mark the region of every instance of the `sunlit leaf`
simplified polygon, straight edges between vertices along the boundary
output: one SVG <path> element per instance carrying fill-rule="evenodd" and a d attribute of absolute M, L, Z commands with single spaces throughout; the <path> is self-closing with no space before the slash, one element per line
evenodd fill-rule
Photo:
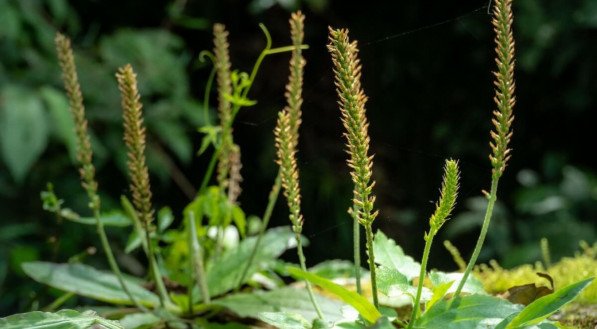
<path fill-rule="evenodd" d="M 375 261 L 380 265 L 396 270 L 405 276 L 410 280 L 419 276 L 420 270 L 420 264 L 414 261 L 412 257 L 405 255 L 401 247 L 397 245 L 394 240 L 387 238 L 383 232 L 377 231 L 373 244 L 373 248 L 375 255 Z"/>
<path fill-rule="evenodd" d="M 335 295 L 343 301 L 356 309 L 363 318 L 370 323 L 374 323 L 381 317 L 381 313 L 375 308 L 375 306 L 364 297 L 337 284 L 327 279 L 318 276 L 295 267 L 287 267 L 288 273 L 296 279 L 301 279 L 310 281 L 311 283 L 320 287 L 326 291 Z"/>
<path fill-rule="evenodd" d="M 552 294 L 539 298 L 527 306 L 515 317 L 509 322 L 506 328 L 511 329 L 537 324 L 571 301 L 587 286 L 595 279 L 593 278 L 589 278 L 584 280 L 574 283 L 556 291 Z"/>
<path fill-rule="evenodd" d="M 80 312 L 73 310 L 62 310 L 55 313 L 37 311 L 12 315 L 4 318 L 0 318 L 0 327 L 4 329 L 86 329 L 90 328 L 117 329 L 125 329 L 122 325 L 117 322 L 102 318 L 92 311 Z"/>

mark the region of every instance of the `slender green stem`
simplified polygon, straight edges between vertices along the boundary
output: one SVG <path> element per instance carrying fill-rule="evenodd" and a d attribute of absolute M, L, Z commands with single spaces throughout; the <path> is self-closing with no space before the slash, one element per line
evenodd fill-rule
<path fill-rule="evenodd" d="M 377 286 L 376 273 L 376 268 L 373 247 L 373 241 L 372 224 L 368 222 L 365 226 L 366 240 L 366 245 L 368 253 L 368 258 L 370 273 L 370 277 L 372 293 L 373 302 L 376 309 L 379 305 L 378 300 Z"/>
<path fill-rule="evenodd" d="M 125 282 L 121 271 L 116 261 L 108 240 L 103 224 L 100 219 L 100 213 L 98 208 L 94 207 L 93 211 L 96 222 L 96 227 L 98 235 L 99 235 L 101 244 L 108 261 L 111 270 L 116 276 L 122 289 L 136 307 L 145 312 L 149 311 L 138 302 L 136 298 L 131 294 Z"/>
<path fill-rule="evenodd" d="M 75 296 L 76 294 L 72 292 L 66 292 L 56 299 L 50 304 L 42 309 L 44 310 L 42 311 L 48 312 L 52 312 L 59 308 L 61 306 L 67 301 L 71 298 Z"/>
<path fill-rule="evenodd" d="M 357 217 L 355 216 L 357 207 L 355 206 L 352 213 L 353 217 L 353 241 L 354 263 L 354 272 L 355 278 L 356 290 L 358 294 L 362 294 L 361 279 L 361 258 L 360 251 L 361 253 L 360 238 L 360 226 Z"/>
<path fill-rule="evenodd" d="M 461 292 L 463 287 L 475 264 L 482 248 L 485 238 L 487 234 L 493 211 L 494 206 L 497 199 L 497 187 L 498 189 L 499 176 L 492 179 L 492 180 L 488 203 L 483 223 L 480 234 L 477 241 L 475 248 L 461 280 L 455 293 L 454 298 L 458 297 Z"/>
<path fill-rule="evenodd" d="M 417 292 L 415 298 L 411 315 L 410 321 L 407 328 L 411 329 L 420 311 L 420 299 L 422 294 L 422 290 L 426 274 L 426 269 L 432 243 L 435 234 L 433 231 L 428 234 L 425 245 L 424 250 L 421 266 L 418 284 L 417 288 Z"/>
<path fill-rule="evenodd" d="M 193 273 L 193 279 L 196 280 L 202 295 L 203 301 L 206 305 L 210 303 L 210 298 L 209 291 L 206 279 L 205 271 L 201 249 L 197 236 L 194 212 L 190 212 L 188 217 L 189 223 L 188 227 L 190 244 L 192 253 L 190 257 Z M 195 284 L 194 282 L 189 289 L 189 306 L 192 313 L 192 307 L 193 303 L 192 298 L 192 291 Z"/>
<path fill-rule="evenodd" d="M 209 102 L 210 94 L 215 76 L 217 71 L 216 72 L 216 67 L 214 66 L 211 71 L 206 84 L 204 96 L 203 110 L 204 114 L 204 120 L 206 125 L 210 125 L 209 106 Z"/>
<path fill-rule="evenodd" d="M 307 273 L 306 261 L 303 251 L 302 244 L 301 233 L 295 230 L 297 245 L 297 250 L 299 258 L 299 262 L 302 270 Z M 319 318 L 323 320 L 324 317 L 319 305 L 316 300 L 313 291 L 311 283 L 307 280 L 305 280 L 306 285 L 309 297 L 312 304 Z"/>
<path fill-rule="evenodd" d="M 261 64 L 267 55 L 291 51 L 295 49 L 295 46 L 288 46 L 275 48 L 271 49 L 271 38 L 265 27 L 261 23 L 260 26 L 264 32 L 267 41 L 266 48 L 261 52 L 252 69 L 249 79 L 250 83 L 248 87 L 243 90 L 240 97 L 245 99 L 250 90 L 255 79 Z M 221 146 L 218 146 L 213 154 L 201 184 L 198 195 L 201 195 L 205 190 L 213 173 L 217 160 L 221 151 Z M 232 115 L 229 125 L 232 125 L 239 110 L 240 110 L 241 106 L 235 103 L 231 111 Z M 309 47 L 305 45 L 300 47 L 302 49 L 306 49 Z"/>
<path fill-rule="evenodd" d="M 239 282 L 237 286 L 237 291 L 245 279 L 249 269 L 255 257 L 261 241 L 268 224 L 281 187 L 281 176 L 279 171 L 274 185 L 270 194 L 268 203 L 262 221 L 262 226 L 256 242 L 245 268 L 239 278 Z M 266 46 L 259 55 L 253 67 L 249 76 L 249 84 L 242 92 L 240 98 L 246 98 L 252 86 L 261 65 L 267 55 L 291 51 L 297 48 L 294 45 L 290 46 L 271 48 L 272 42 L 269 32 L 263 24 L 259 24 L 266 38 Z M 205 190 L 213 173 L 217 160 L 222 149 L 221 145 L 218 145 L 211 159 L 197 195 L 201 195 Z M 232 116 L 228 123 L 231 127 L 241 106 L 235 103 L 231 111 Z M 306 49 L 309 47 L 303 44 L 300 49 Z"/>
<path fill-rule="evenodd" d="M 217 162 L 218 157 L 219 159 L 219 153 L 221 152 L 221 148 L 219 145 L 213 153 L 204 176 L 198 192 L 198 195 L 202 195 L 205 191 L 209 182 L 210 178 L 211 178 Z"/>
<path fill-rule="evenodd" d="M 280 53 L 287 52 L 297 49 L 297 47 L 296 46 L 292 45 L 290 46 L 288 46 L 278 47 L 267 50 L 267 54 L 265 55 L 268 55 Z M 309 46 L 307 45 L 300 45 L 299 47 L 298 45 L 298 49 L 304 50 L 309 49 Z"/>
<path fill-rule="evenodd" d="M 250 255 L 243 271 L 239 279 L 236 290 L 238 290 L 244 281 L 253 262 L 261 243 L 264 234 L 266 230 L 279 194 L 281 187 L 281 171 L 279 170 L 272 188 L 269 195 L 268 202 L 267 206 L 262 219 L 262 224 L 259 233 L 252 251 Z"/>
<path fill-rule="evenodd" d="M 151 272 L 155 282 L 161 307 L 165 307 L 169 301 L 169 297 L 159 268 L 155 258 L 156 253 L 153 244 L 150 234 L 149 229 L 145 228 L 145 233 L 147 241 L 147 247 L 148 255 L 147 255 Z"/>
<path fill-rule="evenodd" d="M 542 254 L 543 261 L 545 268 L 548 268 L 552 266 L 550 251 L 549 247 L 549 243 L 547 239 L 548 238 L 543 237 L 540 241 L 540 245 Z"/>

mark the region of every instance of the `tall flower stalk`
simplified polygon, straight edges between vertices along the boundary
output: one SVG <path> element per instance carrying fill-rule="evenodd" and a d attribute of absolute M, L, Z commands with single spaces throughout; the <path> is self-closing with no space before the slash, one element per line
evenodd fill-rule
<path fill-rule="evenodd" d="M 294 130 L 290 112 L 287 108 L 279 113 L 277 124 L 275 131 L 275 143 L 277 151 L 277 162 L 280 167 L 281 182 L 290 212 L 289 216 L 296 239 L 297 243 L 297 249 L 300 265 L 303 271 L 307 271 L 306 262 L 303 251 L 301 235 L 303 226 L 303 217 L 301 213 L 301 199 L 299 183 L 299 175 L 297 167 L 296 158 L 297 136 L 293 134 Z M 309 297 L 320 319 L 323 319 L 323 315 L 317 302 L 315 299 L 310 282 L 305 280 Z"/>
<path fill-rule="evenodd" d="M 375 265 L 373 246 L 373 239 L 372 224 L 379 212 L 374 209 L 375 197 L 372 193 L 373 185 L 372 176 L 373 156 L 369 155 L 369 149 L 370 139 L 368 133 L 369 124 L 366 117 L 365 105 L 367 98 L 361 86 L 360 80 L 361 76 L 361 67 L 358 57 L 357 41 L 349 41 L 348 30 L 344 29 L 335 30 L 330 27 L 328 48 L 334 65 L 335 83 L 342 115 L 342 122 L 346 131 L 344 135 L 347 141 L 347 151 L 349 155 L 348 165 L 351 169 L 351 176 L 354 184 L 353 197 L 353 207 L 349 209 L 355 221 L 365 228 L 369 267 L 371 274 L 371 285 L 374 305 L 378 307 L 378 302 Z M 354 242 L 356 247 L 359 237 L 358 231 L 359 227 L 355 224 Z M 359 264 L 355 262 L 355 271 L 358 271 Z M 356 255 L 360 248 L 355 247 L 355 260 Z"/>
<path fill-rule="evenodd" d="M 507 165 L 511 151 L 509 144 L 512 134 L 511 125 L 514 118 L 513 113 L 515 102 L 515 86 L 514 77 L 515 45 L 512 30 L 513 19 L 511 6 L 513 0 L 495 0 L 494 2 L 492 22 L 495 34 L 496 58 L 497 69 L 494 73 L 495 77 L 495 95 L 494 99 L 497 109 L 493 111 L 493 117 L 492 121 L 494 128 L 490 133 L 491 138 L 490 145 L 492 152 L 489 157 L 492 167 L 492 175 L 491 186 L 488 196 L 488 203 L 481 231 L 473 253 L 455 293 L 455 297 L 459 295 L 476 262 L 482 247 L 488 230 L 497 196 L 498 183 Z"/>
<path fill-rule="evenodd" d="M 169 299 L 156 259 L 156 254 L 150 234 L 156 230 L 153 224 L 154 218 L 154 212 L 151 199 L 152 195 L 148 170 L 145 157 L 145 147 L 146 139 L 143 121 L 142 106 L 137 86 L 136 76 L 131 65 L 127 64 L 119 69 L 116 75 L 122 100 L 124 133 L 124 141 L 128 150 L 128 167 L 130 179 L 130 187 L 133 198 L 133 202 L 137 215 L 143 226 L 147 243 L 147 255 L 151 272 L 159 294 L 161 307 L 164 307 Z"/>
<path fill-rule="evenodd" d="M 231 76 L 231 66 L 229 52 L 228 33 L 223 24 L 215 24 L 213 28 L 214 42 L 214 51 L 216 76 L 218 95 L 218 111 L 220 122 L 221 133 L 220 146 L 220 151 L 218 159 L 217 176 L 218 184 L 223 192 L 228 188 L 229 182 L 228 178 L 231 168 L 231 154 L 233 147 L 232 120 L 232 105 L 230 99 L 233 92 Z"/>
<path fill-rule="evenodd" d="M 306 63 L 301 51 L 306 47 L 303 45 L 304 35 L 304 21 L 305 17 L 300 10 L 291 15 L 289 20 L 292 44 L 291 57 L 289 65 L 290 69 L 289 78 L 286 88 L 285 96 L 287 104 L 286 109 L 288 113 L 291 129 L 291 134 L 294 143 L 298 144 L 299 130 L 302 114 L 301 106 L 303 101 L 302 98 L 304 67 Z M 262 238 L 267 227 L 281 188 L 282 182 L 280 169 L 270 192 L 267 205 L 263 216 L 261 229 L 249 259 L 239 279 L 238 287 L 244 280 L 260 246 Z"/>
<path fill-rule="evenodd" d="M 226 219 L 223 221 L 227 223 L 232 215 L 232 206 L 236 201 L 241 191 L 240 186 L 242 179 L 240 172 L 241 165 L 240 158 L 240 148 L 234 143 L 232 126 L 233 118 L 231 98 L 234 91 L 229 52 L 228 33 L 223 24 L 215 24 L 213 28 L 214 42 L 214 61 L 218 91 L 218 111 L 220 122 L 221 136 L 219 144 L 217 172 L 217 179 L 222 195 L 227 195 L 229 206 L 226 212 Z M 218 225 L 217 229 L 215 254 L 218 255 L 221 251 L 224 228 L 223 225 Z"/>
<path fill-rule="evenodd" d="M 446 160 L 442 185 L 440 192 L 440 197 L 435 210 L 429 220 L 430 228 L 429 232 L 425 234 L 425 244 L 419 277 L 416 295 L 414 301 L 411 317 L 408 328 L 412 328 L 414 322 L 420 311 L 420 300 L 422 292 L 423 284 L 425 280 L 427 264 L 434 237 L 453 211 L 455 205 L 458 192 L 460 175 L 459 171 L 458 162 L 454 160 Z"/>
<path fill-rule="evenodd" d="M 111 269 L 116 276 L 121 287 L 130 300 L 137 308 L 145 310 L 145 309 L 130 292 L 125 282 L 121 271 L 116 261 L 113 253 L 102 222 L 100 219 L 101 209 L 100 197 L 97 193 L 98 189 L 98 184 L 95 177 L 95 168 L 92 161 L 93 153 L 87 128 L 88 124 L 85 114 L 85 109 L 83 103 L 83 98 L 77 75 L 75 62 L 70 40 L 69 38 L 57 32 L 55 39 L 55 43 L 59 61 L 62 71 L 62 76 L 69 103 L 70 111 L 75 123 L 75 129 L 77 144 L 77 160 L 80 166 L 79 170 L 82 186 L 85 190 L 89 199 L 89 207 L 92 211 L 96 222 L 96 230 L 100 238 L 101 244 Z"/>

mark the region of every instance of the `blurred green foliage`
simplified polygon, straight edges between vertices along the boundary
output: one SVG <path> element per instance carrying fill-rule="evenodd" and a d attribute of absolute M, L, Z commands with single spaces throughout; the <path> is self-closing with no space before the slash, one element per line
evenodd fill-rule
<path fill-rule="evenodd" d="M 171 175 L 178 175 L 177 181 L 185 193 L 192 196 L 193 190 L 177 166 L 187 166 L 193 159 L 193 142 L 195 129 L 202 124 L 200 102 L 192 97 L 187 70 L 191 63 L 191 58 L 182 39 L 165 29 L 155 28 L 119 29 L 110 34 L 98 35 L 92 30 L 83 30 L 77 14 L 66 0 L 14 1 L 0 1 L 0 54 L 0 162 L 0 213 L 3 218 L 0 242 L 0 314 L 26 308 L 32 296 L 31 282 L 24 277 L 19 265 L 24 261 L 42 259 L 64 259 L 80 252 L 90 245 L 86 231 L 74 233 L 68 224 L 56 228 L 56 222 L 41 213 L 39 193 L 47 181 L 63 181 L 60 193 L 79 209 L 85 204 L 84 195 L 77 182 L 76 171 L 73 165 L 75 149 L 74 130 L 62 84 L 54 48 L 55 31 L 63 31 L 74 38 L 75 55 L 93 139 L 94 160 L 102 176 L 119 177 L 99 184 L 103 187 L 121 190 L 125 187 L 126 155 L 122 138 L 120 99 L 114 75 L 116 68 L 130 62 L 139 74 L 139 87 L 144 99 L 149 140 L 147 150 L 148 164 L 153 174 L 159 178 L 156 186 L 169 186 Z"/>

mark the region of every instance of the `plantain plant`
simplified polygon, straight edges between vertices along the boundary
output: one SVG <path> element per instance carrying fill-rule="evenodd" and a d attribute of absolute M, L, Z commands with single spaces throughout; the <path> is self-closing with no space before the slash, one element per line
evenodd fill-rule
<path fill-rule="evenodd" d="M 302 120 L 304 51 L 304 15 L 299 11 L 290 17 L 291 45 L 274 48 L 268 30 L 260 24 L 267 43 L 250 72 L 233 71 L 228 48 L 228 33 L 224 25 L 214 24 L 214 50 L 200 55 L 214 63 L 205 92 L 207 105 L 214 79 L 217 87 L 218 123 L 202 127 L 203 141 L 198 154 L 203 155 L 211 148 L 211 157 L 195 198 L 186 206 L 178 222 L 168 207 L 155 210 L 145 155 L 146 140 L 141 99 L 132 65 L 123 65 L 115 74 L 122 97 L 124 140 L 128 153 L 128 166 L 132 202 L 123 195 L 120 211 L 102 212 L 87 123 L 72 49 L 68 38 L 58 33 L 56 46 L 77 135 L 77 156 L 82 185 L 89 198 L 90 217 L 84 217 L 65 207 L 50 185 L 42 195 L 45 209 L 64 219 L 95 226 L 111 272 L 97 270 L 76 260 L 63 264 L 40 262 L 25 263 L 22 270 L 35 280 L 66 292 L 44 310 L 0 318 L 1 328 L 241 328 L 268 325 L 280 328 L 559 328 L 548 317 L 574 299 L 594 278 L 587 278 L 550 290 L 524 306 L 513 301 L 488 295 L 472 272 L 489 227 L 500 179 L 510 158 L 514 99 L 514 44 L 512 32 L 512 0 L 495 0 L 493 6 L 493 24 L 496 35 L 496 104 L 490 136 L 492 176 L 485 219 L 477 244 L 469 262 L 465 264 L 455 246 L 445 243 L 464 272 L 447 273 L 428 269 L 428 261 L 434 239 L 455 208 L 461 174 L 457 160 L 446 159 L 439 199 L 424 237 L 425 245 L 421 263 L 406 255 L 394 241 L 372 227 L 379 212 L 375 209 L 373 164 L 365 105 L 367 99 L 360 82 L 362 69 L 358 56 L 357 42 L 350 40 L 347 29 L 330 28 L 328 49 L 331 55 L 341 120 L 344 126 L 350 173 L 354 186 L 352 204 L 348 212 L 354 227 L 354 262 L 348 265 L 331 261 L 308 268 L 303 249 L 305 240 L 302 233 L 305 222 L 302 212 L 298 160 L 299 130 Z M 241 152 L 233 137 L 235 117 L 242 108 L 257 105 L 248 96 L 263 61 L 267 56 L 290 51 L 289 76 L 285 94 L 287 104 L 278 114 L 274 133 L 278 171 L 258 228 L 252 232 L 246 216 L 237 201 L 241 190 Z M 144 251 L 148 275 L 134 278 L 121 270 L 104 226 L 132 228 L 125 252 Z M 98 316 L 93 311 L 56 310 L 76 294 L 113 305 Z M 267 228 L 281 189 L 285 197 L 291 227 Z M 287 264 L 277 259 L 284 251 L 296 247 L 300 265 Z M 361 270 L 360 226 L 365 232 L 368 273 Z M 297 279 L 297 284 L 286 284 L 281 275 Z M 338 281 L 342 273 L 349 278 L 344 284 Z M 205 105 L 204 118 L 209 122 L 209 113 Z M 398 314 L 405 307 L 411 311 Z"/>

